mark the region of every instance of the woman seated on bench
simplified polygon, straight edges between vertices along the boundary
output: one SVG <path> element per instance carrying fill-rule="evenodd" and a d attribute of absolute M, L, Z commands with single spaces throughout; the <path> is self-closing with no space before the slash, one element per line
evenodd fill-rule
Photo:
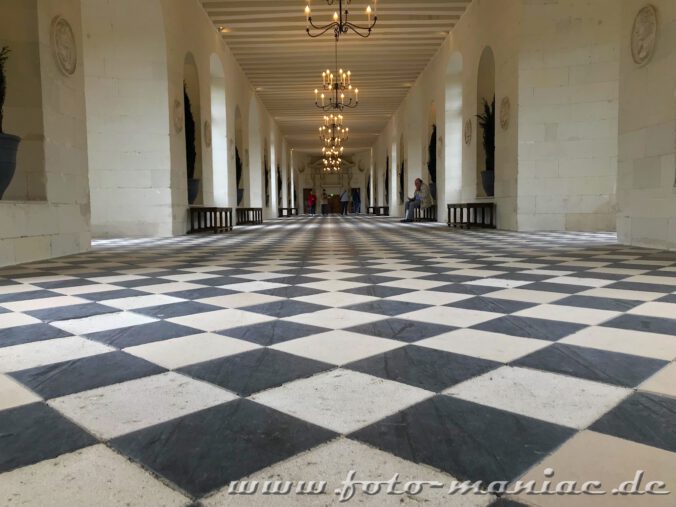
<path fill-rule="evenodd" d="M 414 214 L 414 209 L 419 208 L 428 208 L 434 204 L 434 202 L 428 185 L 423 183 L 422 179 L 418 178 L 415 181 L 415 188 L 414 197 L 408 199 L 405 205 L 405 218 L 400 222 L 413 222 Z"/>

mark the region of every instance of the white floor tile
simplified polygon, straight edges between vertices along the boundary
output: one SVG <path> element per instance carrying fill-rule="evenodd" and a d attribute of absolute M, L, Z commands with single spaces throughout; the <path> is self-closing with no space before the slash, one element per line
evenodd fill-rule
<path fill-rule="evenodd" d="M 40 341 L 0 348 L 0 372 L 12 372 L 80 358 L 87 357 L 115 350 L 100 343 L 75 336 L 63 338 Z"/>
<path fill-rule="evenodd" d="M 566 426 L 581 429 L 587 426 L 613 407 L 632 392 L 632 390 L 577 378 L 524 368 L 504 366 L 498 369 L 456 385 L 446 390 L 444 394 Z"/>
<path fill-rule="evenodd" d="M 324 362 L 336 365 L 341 365 L 404 346 L 404 342 L 338 330 L 296 339 L 284 342 L 270 347 L 275 349 Z"/>
<path fill-rule="evenodd" d="M 470 329 L 459 329 L 417 342 L 416 345 L 479 358 L 507 363 L 540 349 L 552 345 L 549 341 L 517 337 L 492 332 Z"/>
<path fill-rule="evenodd" d="M 251 325 L 276 320 L 272 317 L 242 310 L 230 309 L 220 310 L 172 318 L 167 320 L 174 323 L 210 332 L 228 329 L 247 325 Z"/>
<path fill-rule="evenodd" d="M 236 395 L 207 383 L 195 380 L 173 372 L 167 373 L 116 384 L 51 400 L 49 404 L 70 419 L 86 428 L 100 438 L 109 439 L 235 399 Z"/>
<path fill-rule="evenodd" d="M 172 369 L 221 357 L 228 356 L 255 349 L 260 347 L 253 343 L 210 333 L 203 333 L 140 345 L 124 349 L 125 352 L 142 358 L 168 369 Z"/>
<path fill-rule="evenodd" d="M 433 393 L 414 387 L 374 377 L 366 374 L 338 369 L 286 384 L 280 387 L 263 392 L 250 397 L 255 401 L 289 414 L 340 433 L 349 433 L 432 396 Z"/>
<path fill-rule="evenodd" d="M 131 312 L 121 312 L 104 314 L 84 318 L 52 322 L 51 325 L 76 335 L 81 335 L 114 329 L 133 326 L 157 321 L 157 319 Z"/>
<path fill-rule="evenodd" d="M 169 507 L 180 507 L 189 503 L 189 499 L 165 485 L 145 470 L 101 444 L 64 455 L 0 475 L 0 504 L 5 505 L 90 507 L 95 505 L 99 507 L 128 507 L 134 505 L 151 505 Z"/>

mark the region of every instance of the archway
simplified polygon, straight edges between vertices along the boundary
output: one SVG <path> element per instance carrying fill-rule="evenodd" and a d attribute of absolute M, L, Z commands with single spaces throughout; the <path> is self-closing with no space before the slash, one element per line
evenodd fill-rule
<path fill-rule="evenodd" d="M 455 52 L 450 58 L 447 67 L 445 85 L 445 124 L 444 183 L 445 193 L 438 192 L 438 199 L 445 199 L 443 204 L 461 201 L 462 187 L 463 152 L 463 82 L 462 78 L 463 66 L 463 58 L 459 52 Z M 439 209 L 446 209 L 445 205 Z"/>
<path fill-rule="evenodd" d="M 485 115 L 489 122 L 485 129 L 480 127 L 477 128 L 477 137 L 476 148 L 477 152 L 476 165 L 476 193 L 477 197 L 493 197 L 492 189 L 495 176 L 494 172 L 495 162 L 495 61 L 492 49 L 488 46 L 483 49 L 479 63 L 477 82 L 477 115 Z M 477 126 L 483 120 L 478 119 Z"/>
<path fill-rule="evenodd" d="M 230 206 L 229 191 L 229 158 L 227 128 L 227 111 L 224 66 L 217 55 L 212 54 L 210 60 L 211 86 L 211 140 L 212 162 L 212 173 L 211 178 L 204 177 L 204 194 L 207 201 L 211 201 L 216 206 Z"/>
<path fill-rule="evenodd" d="M 203 204 L 203 187 L 202 183 L 203 175 L 202 130 L 202 123 L 199 76 L 196 63 L 192 53 L 187 53 L 184 62 L 184 119 L 185 125 L 183 130 L 184 134 L 186 157 L 186 173 L 188 189 L 188 203 L 193 204 Z"/>

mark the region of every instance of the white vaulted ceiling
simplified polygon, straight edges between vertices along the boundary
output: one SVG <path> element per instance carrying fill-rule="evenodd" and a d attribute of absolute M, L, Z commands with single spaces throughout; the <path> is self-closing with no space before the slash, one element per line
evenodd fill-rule
<path fill-rule="evenodd" d="M 334 67 L 334 38 L 331 32 L 313 40 L 305 34 L 304 0 L 201 0 L 203 6 L 215 25 L 224 28 L 223 37 L 268 110 L 278 123 L 291 148 L 319 155 L 320 145 L 317 133 L 323 114 L 314 104 L 314 88 L 320 88 L 322 70 Z M 410 88 L 464 12 L 471 0 L 378 0 L 378 22 L 370 38 L 364 39 L 353 33 L 341 36 L 339 44 L 339 66 L 352 72 L 352 82 L 360 91 L 360 103 L 358 108 L 344 111 L 345 123 L 350 129 L 350 138 L 346 145 L 346 152 L 352 152 L 370 147 L 408 92 Z M 329 6 L 325 0 L 312 0 L 311 5 L 314 24 L 327 24 L 338 5 Z M 373 0 L 352 0 L 350 7 L 350 21 L 361 23 L 366 21 L 365 8 Z"/>

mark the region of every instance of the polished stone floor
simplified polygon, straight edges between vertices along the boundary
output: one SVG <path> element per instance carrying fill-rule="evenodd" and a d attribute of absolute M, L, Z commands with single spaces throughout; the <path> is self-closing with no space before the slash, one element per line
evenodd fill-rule
<path fill-rule="evenodd" d="M 398 485 L 357 484 L 348 504 L 395 505 L 676 506 L 676 253 L 620 246 L 612 234 L 455 231 L 438 224 L 401 224 L 392 219 L 369 217 L 304 217 L 274 221 L 216 236 L 98 241 L 89 253 L 0 270 L 0 505 L 105 506 L 338 505 L 338 489 L 352 470 L 355 480 L 388 481 L 398 474 Z M 517 479 L 535 480 L 541 490 L 544 481 L 598 481 L 605 495 L 510 495 L 450 493 L 454 481 L 473 481 L 495 493 Z M 662 480 L 669 495 L 617 495 L 610 491 L 640 472 L 642 483 Z M 299 481 L 327 481 L 326 490 L 317 494 L 296 494 Z M 261 495 L 274 480 L 290 481 L 291 494 Z M 261 481 L 252 495 L 236 494 L 242 479 Z"/>

